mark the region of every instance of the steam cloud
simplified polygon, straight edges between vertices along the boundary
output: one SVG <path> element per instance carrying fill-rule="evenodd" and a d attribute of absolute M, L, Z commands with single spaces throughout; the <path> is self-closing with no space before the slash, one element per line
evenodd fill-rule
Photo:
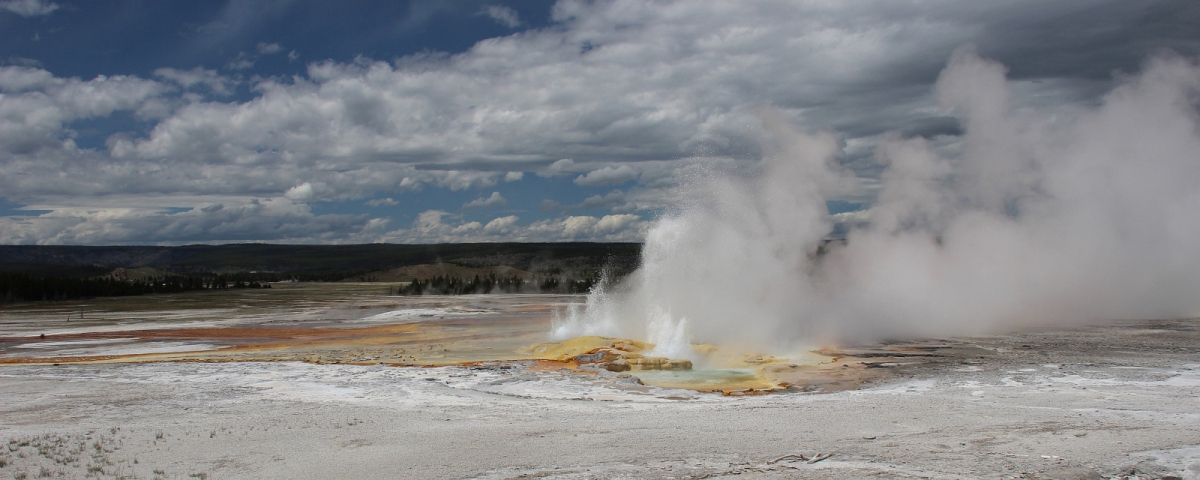
<path fill-rule="evenodd" d="M 1200 67 L 1188 60 L 1169 55 L 1150 60 L 1141 74 L 1126 79 L 1097 105 L 1065 116 L 1045 118 L 1010 110 L 1006 68 L 965 48 L 956 52 L 934 86 L 941 108 L 959 117 L 966 130 L 957 155 L 942 155 L 926 139 L 890 135 L 876 148 L 876 159 L 885 166 L 876 202 L 849 231 L 845 245 L 835 244 L 817 254 L 835 226 L 824 202 L 854 188 L 861 181 L 833 159 L 841 147 L 834 133 L 798 133 L 773 110 L 760 115 L 777 144 L 753 178 L 713 178 L 693 184 L 687 207 L 658 221 L 647 236 L 641 267 L 615 296 L 599 288 L 584 307 L 570 312 L 555 325 L 554 337 L 596 334 L 644 338 L 675 354 L 687 342 L 779 348 L 882 338 L 968 334 L 1115 319 L 1192 317 L 1200 314 L 1200 124 L 1197 113 Z"/>

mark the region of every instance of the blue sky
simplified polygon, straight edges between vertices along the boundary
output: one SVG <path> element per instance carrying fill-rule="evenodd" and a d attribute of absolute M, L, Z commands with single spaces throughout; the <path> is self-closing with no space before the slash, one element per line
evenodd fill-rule
<path fill-rule="evenodd" d="M 242 241 L 316 243 L 499 241 L 640 241 L 653 218 L 678 206 L 678 188 L 689 176 L 750 171 L 771 144 L 754 111 L 775 107 L 802 131 L 834 130 L 844 141 L 839 160 L 862 179 L 859 188 L 830 203 L 831 214 L 870 206 L 880 169 L 871 147 L 883 135 L 922 136 L 951 153 L 961 133 L 957 120 L 938 110 L 929 90 L 953 50 L 967 44 L 1008 66 L 1016 108 L 1066 112 L 1095 102 L 1125 72 L 1135 72 L 1151 56 L 1167 51 L 1193 57 L 1200 52 L 1200 8 L 1193 2 L 974 2 L 874 3 L 605 1 L 405 2 L 228 1 L 203 2 L 3 0 L 0 11 L 0 243 L 149 244 Z"/>
<path fill-rule="evenodd" d="M 486 14 L 486 2 L 409 2 L 387 1 L 361 2 L 270 1 L 256 2 L 168 2 L 119 0 L 111 2 L 40 2 L 58 7 L 43 15 L 23 16 L 12 12 L 0 18 L 7 55 L 33 59 L 58 76 L 90 78 L 100 75 L 136 75 L 150 78 L 158 68 L 190 69 L 199 66 L 221 70 L 240 58 L 254 63 L 244 69 L 246 76 L 303 75 L 307 62 L 330 59 L 346 63 L 359 56 L 389 59 L 426 51 L 461 53 L 484 39 L 512 34 L 518 30 L 547 27 L 553 1 L 524 1 L 506 7 L 521 23 L 512 28 Z"/>

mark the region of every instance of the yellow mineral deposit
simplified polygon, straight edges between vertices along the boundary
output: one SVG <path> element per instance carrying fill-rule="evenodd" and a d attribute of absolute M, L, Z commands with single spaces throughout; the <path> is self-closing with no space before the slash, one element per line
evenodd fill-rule
<path fill-rule="evenodd" d="M 645 352 L 652 351 L 656 345 L 636 340 L 596 336 L 580 336 L 560 342 L 540 343 L 520 349 L 518 353 L 575 368 L 582 366 L 618 372 L 630 372 L 648 384 L 668 388 L 680 388 L 701 391 L 719 391 L 728 395 L 758 394 L 797 387 L 801 390 L 835 391 L 855 387 L 865 380 L 863 366 L 838 358 L 811 352 L 801 352 L 788 358 L 723 350 L 715 345 L 692 345 L 697 361 L 646 356 Z"/>
<path fill-rule="evenodd" d="M 409 299 L 347 295 L 359 292 L 342 285 L 282 285 L 269 291 L 269 301 L 261 300 L 263 312 L 277 312 L 306 299 L 328 309 L 313 320 L 302 320 L 305 309 L 264 322 L 260 311 L 247 311 L 247 320 L 228 325 L 157 322 L 155 318 L 211 313 L 210 322 L 225 321 L 231 306 L 247 304 L 247 298 L 233 295 L 229 298 L 176 295 L 148 297 L 133 305 L 122 299 L 97 304 L 8 308 L 5 313 L 13 318 L 29 316 L 28 323 L 42 326 L 38 330 L 5 332 L 0 337 L 0 364 L 121 363 L 150 362 L 264 362 L 295 361 L 325 364 L 391 365 L 405 367 L 460 365 L 487 362 L 531 362 L 535 370 L 571 369 L 586 374 L 607 371 L 632 374 L 648 385 L 741 395 L 781 390 L 832 391 L 851 388 L 890 371 L 870 365 L 904 360 L 886 359 L 880 351 L 860 358 L 831 349 L 815 352 L 749 352 L 726 346 L 692 345 L 686 358 L 670 358 L 654 354 L 655 344 L 627 338 L 582 336 L 545 344 L 554 309 L 562 307 L 549 297 L 510 296 L 494 300 L 421 298 Z M 352 318 L 344 321 L 334 318 L 335 313 L 348 310 L 347 297 L 379 311 L 405 312 L 404 308 L 440 312 L 408 323 L 373 324 Z M 63 310 L 77 311 L 92 307 L 87 316 L 91 325 L 53 324 Z M 181 301 L 203 302 L 194 309 L 178 309 Z M 905 359 L 920 352 L 903 353 Z M 131 324 L 135 318 L 151 319 Z"/>

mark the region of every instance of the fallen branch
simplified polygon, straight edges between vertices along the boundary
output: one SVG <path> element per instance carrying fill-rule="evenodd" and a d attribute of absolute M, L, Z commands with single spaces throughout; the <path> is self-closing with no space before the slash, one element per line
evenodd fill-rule
<path fill-rule="evenodd" d="M 819 453 L 811 459 L 806 462 L 809 464 L 814 464 L 829 458 L 833 456 L 834 452 L 823 454 Z"/>
<path fill-rule="evenodd" d="M 786 459 L 790 459 L 802 461 L 807 461 L 810 459 L 802 454 L 789 454 L 777 458 L 768 462 L 768 464 L 773 464 L 777 463 Z"/>

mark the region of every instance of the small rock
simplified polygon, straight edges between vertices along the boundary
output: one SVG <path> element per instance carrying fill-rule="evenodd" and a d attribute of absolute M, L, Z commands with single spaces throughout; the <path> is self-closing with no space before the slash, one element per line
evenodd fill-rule
<path fill-rule="evenodd" d="M 669 360 L 662 368 L 665 370 L 690 370 L 694 367 L 691 361 L 686 359 L 680 359 L 678 360 Z"/>
<path fill-rule="evenodd" d="M 595 352 L 597 353 L 586 354 L 582 354 L 577 356 L 573 358 L 574 361 L 580 363 L 597 363 L 603 361 L 606 357 L 605 353 L 601 352 Z"/>
<path fill-rule="evenodd" d="M 624 359 L 618 359 L 604 364 L 605 369 L 609 371 L 616 372 L 622 372 L 632 370 L 629 362 Z"/>
<path fill-rule="evenodd" d="M 633 385 L 645 385 L 638 377 L 631 375 L 627 374 L 615 375 L 614 380 L 618 383 Z"/>
<path fill-rule="evenodd" d="M 629 364 L 639 370 L 691 370 L 693 366 L 691 361 L 684 359 L 674 360 L 663 357 L 646 357 L 642 358 L 627 359 Z"/>

